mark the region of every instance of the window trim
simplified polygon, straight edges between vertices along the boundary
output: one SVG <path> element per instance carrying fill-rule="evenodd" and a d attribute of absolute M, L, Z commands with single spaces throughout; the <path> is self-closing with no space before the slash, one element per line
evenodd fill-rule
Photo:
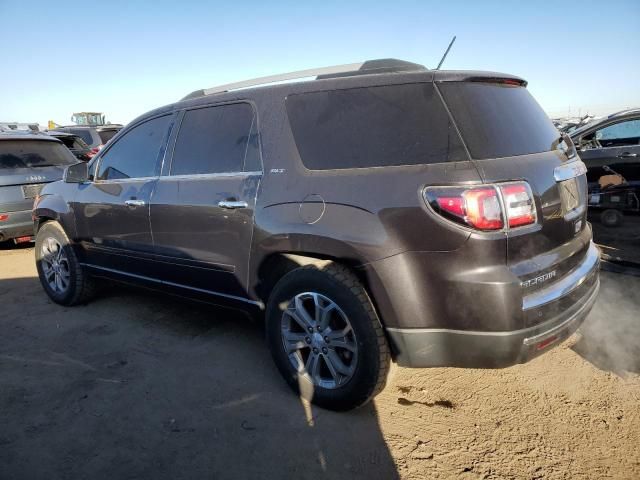
<path fill-rule="evenodd" d="M 244 177 L 257 176 L 262 175 L 263 171 L 243 171 L 241 172 L 225 172 L 215 173 L 193 174 L 167 175 L 160 175 L 160 179 L 166 180 L 170 179 L 183 180 L 194 180 L 212 178 L 235 177 Z"/>
<path fill-rule="evenodd" d="M 97 178 L 104 156 L 128 134 L 132 130 L 137 127 L 152 120 L 166 116 L 175 117 L 175 112 L 167 112 L 148 117 L 143 119 L 122 129 L 116 133 L 121 134 L 118 138 L 99 153 L 99 157 L 96 159 L 95 176 L 91 183 L 117 183 L 126 182 L 132 180 L 138 181 L 143 180 L 148 180 L 158 178 L 159 174 L 151 176 L 141 177 L 131 177 L 123 179 L 99 179 Z M 171 121 L 168 126 L 169 136 L 166 131 L 160 146 L 165 146 L 165 151 L 163 157 L 166 155 L 167 148 L 167 142 L 171 135 L 173 127 Z M 156 169 L 158 165 L 159 155 L 156 158 Z M 162 164 L 160 164 L 160 168 L 162 168 Z"/>
<path fill-rule="evenodd" d="M 258 116 L 258 110 L 253 100 L 243 99 L 221 102 L 211 102 L 204 104 L 183 108 L 177 111 L 177 115 L 175 133 L 169 140 L 170 145 L 167 146 L 163 160 L 160 177 L 163 178 L 190 179 L 212 177 L 250 176 L 258 174 L 262 175 L 264 171 L 264 165 L 262 151 L 262 146 L 260 128 L 260 122 Z M 253 117 L 249 132 L 250 133 L 254 124 L 256 125 L 256 133 L 258 136 L 258 151 L 261 170 L 253 171 L 244 171 L 244 163 L 246 160 L 246 148 L 243 163 L 243 170 L 239 171 L 229 172 L 171 175 L 173 164 L 176 144 L 182 125 L 185 116 L 188 111 L 199 110 L 199 109 L 220 107 L 228 105 L 236 105 L 239 104 L 248 104 L 252 109 L 253 113 Z"/>

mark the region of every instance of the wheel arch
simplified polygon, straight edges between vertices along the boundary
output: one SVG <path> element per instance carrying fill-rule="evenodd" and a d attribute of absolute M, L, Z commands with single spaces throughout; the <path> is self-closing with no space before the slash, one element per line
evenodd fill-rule
<path fill-rule="evenodd" d="M 36 234 L 45 222 L 54 221 L 59 223 L 71 241 L 75 236 L 75 223 L 73 220 L 73 213 L 66 202 L 58 195 L 50 194 L 38 197 L 35 202 L 32 216 L 34 223 L 34 233 Z"/>
<path fill-rule="evenodd" d="M 266 305 L 273 288 L 282 277 L 296 268 L 312 265 L 320 269 L 331 263 L 336 263 L 346 266 L 362 284 L 374 308 L 385 335 L 391 347 L 391 356 L 395 358 L 395 349 L 386 331 L 383 313 L 377 303 L 374 295 L 372 282 L 379 280 L 371 278 L 372 270 L 361 268 L 363 264 L 362 260 L 357 258 L 333 256 L 321 252 L 305 250 L 301 252 L 284 251 L 272 252 L 263 256 L 254 269 L 255 278 L 253 283 L 256 296 Z"/>
<path fill-rule="evenodd" d="M 276 251 L 263 256 L 257 264 L 255 269 L 254 288 L 256 295 L 266 303 L 273 288 L 282 277 L 291 271 L 299 267 L 312 265 L 319 269 L 321 269 L 328 264 L 333 262 L 342 264 L 348 267 L 357 275 L 355 267 L 360 263 L 356 260 L 332 256 L 327 254 L 310 251 Z"/>

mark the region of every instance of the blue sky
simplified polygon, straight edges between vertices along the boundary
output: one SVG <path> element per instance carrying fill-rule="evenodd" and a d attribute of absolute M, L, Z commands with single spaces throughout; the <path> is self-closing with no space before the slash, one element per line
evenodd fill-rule
<path fill-rule="evenodd" d="M 401 58 L 435 67 L 454 33 L 458 37 L 444 68 L 492 70 L 518 74 L 529 81 L 529 89 L 550 115 L 584 112 L 600 114 L 630 106 L 640 106 L 640 0 L 622 0 L 567 2 L 528 1 L 387 1 L 383 2 L 339 1 L 256 2 L 146 1 L 21 2 L 0 0 L 0 121 L 28 121 L 68 123 L 71 112 L 84 110 L 103 111 L 112 122 L 126 122 L 145 111 L 174 101 L 196 89 L 239 80 L 295 70 L 388 57 Z"/>

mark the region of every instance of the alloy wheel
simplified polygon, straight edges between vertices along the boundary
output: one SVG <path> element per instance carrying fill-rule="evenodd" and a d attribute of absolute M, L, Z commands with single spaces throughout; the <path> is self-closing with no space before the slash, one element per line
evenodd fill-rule
<path fill-rule="evenodd" d="M 55 238 L 47 237 L 43 243 L 41 249 L 41 257 L 43 277 L 53 292 L 60 294 L 65 293 L 69 287 L 70 281 L 70 270 L 69 261 L 66 252 Z"/>
<path fill-rule="evenodd" d="M 305 292 L 297 295 L 290 301 L 282 316 L 281 325 L 281 332 L 284 349 L 292 365 L 300 375 L 305 376 L 316 386 L 328 389 L 334 389 L 345 385 L 354 375 L 358 358 L 358 351 L 355 333 L 347 316 L 336 303 L 324 295 L 314 292 Z"/>

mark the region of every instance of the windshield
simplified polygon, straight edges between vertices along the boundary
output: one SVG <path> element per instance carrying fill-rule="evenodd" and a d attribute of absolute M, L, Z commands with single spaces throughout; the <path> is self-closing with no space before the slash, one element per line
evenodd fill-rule
<path fill-rule="evenodd" d="M 439 86 L 471 154 L 474 159 L 487 159 L 530 154 L 548 151 L 557 148 L 560 134 L 541 107 L 524 87 L 495 83 L 471 82 L 442 82 Z"/>
<path fill-rule="evenodd" d="M 65 166 L 78 162 L 67 148 L 62 144 L 58 142 L 37 140 L 4 140 L 0 142 L 0 169 L 34 168 L 50 166 Z"/>

